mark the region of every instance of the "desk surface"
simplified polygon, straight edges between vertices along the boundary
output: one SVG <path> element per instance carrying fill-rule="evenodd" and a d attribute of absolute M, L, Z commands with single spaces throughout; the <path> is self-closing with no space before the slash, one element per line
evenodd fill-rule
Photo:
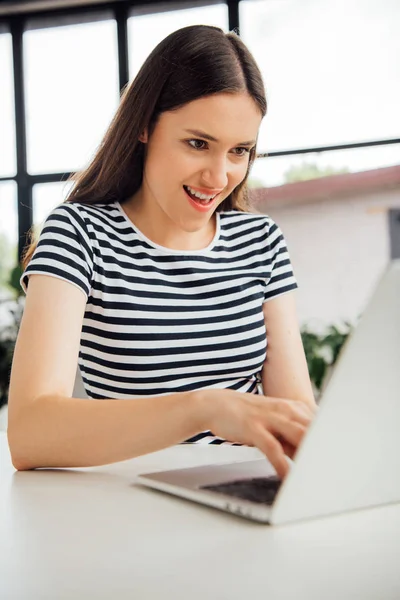
<path fill-rule="evenodd" d="M 217 600 L 246 598 L 326 600 L 400 600 L 400 503 L 301 523 L 275 527 L 253 523 L 223 512 L 131 484 L 138 473 L 220 462 L 251 460 L 262 456 L 257 449 L 244 447 L 180 446 L 117 464 L 87 469 L 53 470 L 15 472 L 11 463 L 5 434 L 0 434 L 0 597 L 5 600 L 90 600 L 205 599 Z"/>

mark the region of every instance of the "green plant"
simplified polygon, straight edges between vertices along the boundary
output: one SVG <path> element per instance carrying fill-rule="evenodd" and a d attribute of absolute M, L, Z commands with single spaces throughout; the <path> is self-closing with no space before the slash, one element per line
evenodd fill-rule
<path fill-rule="evenodd" d="M 16 340 L 23 309 L 22 302 L 18 300 L 14 301 L 8 301 L 9 304 L 12 303 L 12 305 L 8 307 L 8 311 L 11 316 L 11 324 L 1 330 L 0 335 L 0 407 L 8 402 L 8 395 L 9 381 L 14 350 Z"/>
<path fill-rule="evenodd" d="M 320 392 L 326 376 L 330 367 L 334 365 L 339 355 L 341 349 L 352 329 L 352 325 L 347 322 L 340 329 L 334 325 L 330 326 L 325 334 L 317 334 L 310 331 L 305 327 L 301 329 L 301 334 L 307 362 L 310 378 L 317 391 Z"/>
<path fill-rule="evenodd" d="M 22 264 L 17 264 L 10 273 L 10 277 L 8 283 L 8 284 L 16 296 L 18 298 L 24 295 L 24 293 L 20 285 L 20 279 L 23 273 Z"/>
<path fill-rule="evenodd" d="M 19 280 L 22 273 L 21 265 L 17 265 L 11 272 L 8 284 L 14 293 L 14 299 L 9 299 L 1 301 L 10 317 L 9 322 L 5 327 L 0 330 L 0 408 L 8 402 L 8 394 L 10 374 L 15 344 L 23 311 L 23 292 L 19 284 Z"/>

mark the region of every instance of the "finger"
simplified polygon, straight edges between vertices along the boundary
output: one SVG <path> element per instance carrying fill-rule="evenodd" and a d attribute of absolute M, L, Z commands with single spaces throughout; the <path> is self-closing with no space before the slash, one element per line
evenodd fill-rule
<path fill-rule="evenodd" d="M 254 444 L 260 451 L 264 453 L 275 469 L 279 478 L 284 479 L 288 472 L 289 468 L 286 458 L 281 445 L 277 439 L 268 431 L 262 427 L 254 432 Z"/>
<path fill-rule="evenodd" d="M 310 409 L 303 402 L 297 401 L 293 401 L 281 399 L 274 399 L 274 405 L 273 403 L 274 412 L 287 418 L 291 420 L 296 421 L 304 426 L 308 426 L 311 422 L 313 415 Z"/>
<path fill-rule="evenodd" d="M 283 416 L 276 414 L 272 414 L 268 416 L 267 426 L 269 431 L 276 437 L 283 437 L 284 440 L 296 448 L 299 446 L 306 432 L 306 427 L 300 423 L 290 420 Z"/>
<path fill-rule="evenodd" d="M 287 442 L 283 439 L 279 439 L 279 441 L 286 456 L 287 456 L 292 459 L 293 459 L 298 449 Z"/>
<path fill-rule="evenodd" d="M 307 403 L 303 401 L 293 401 L 291 402 L 295 402 L 296 405 L 301 412 L 312 420 L 315 416 L 317 412 L 318 408 L 317 405 Z"/>

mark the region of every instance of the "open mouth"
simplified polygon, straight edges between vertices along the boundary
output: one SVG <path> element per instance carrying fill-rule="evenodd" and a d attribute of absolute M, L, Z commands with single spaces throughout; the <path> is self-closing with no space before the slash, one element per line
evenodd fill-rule
<path fill-rule="evenodd" d="M 183 187 L 185 191 L 192 200 L 197 203 L 203 206 L 207 206 L 211 204 L 214 200 L 218 194 L 215 195 L 209 198 L 200 198 L 196 195 L 192 193 L 188 187 L 184 185 Z"/>

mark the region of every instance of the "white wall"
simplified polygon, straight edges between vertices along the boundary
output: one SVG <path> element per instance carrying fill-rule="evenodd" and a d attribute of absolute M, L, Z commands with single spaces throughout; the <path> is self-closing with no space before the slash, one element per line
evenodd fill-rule
<path fill-rule="evenodd" d="M 389 223 L 387 209 L 400 207 L 400 188 L 373 194 L 325 200 L 294 207 L 271 208 L 268 213 L 282 229 L 287 241 L 295 272 L 300 288 L 297 294 L 299 319 L 302 324 L 308 323 L 311 328 L 318 330 L 332 323 L 340 324 L 344 320 L 355 322 L 362 311 L 379 277 L 390 259 Z"/>

